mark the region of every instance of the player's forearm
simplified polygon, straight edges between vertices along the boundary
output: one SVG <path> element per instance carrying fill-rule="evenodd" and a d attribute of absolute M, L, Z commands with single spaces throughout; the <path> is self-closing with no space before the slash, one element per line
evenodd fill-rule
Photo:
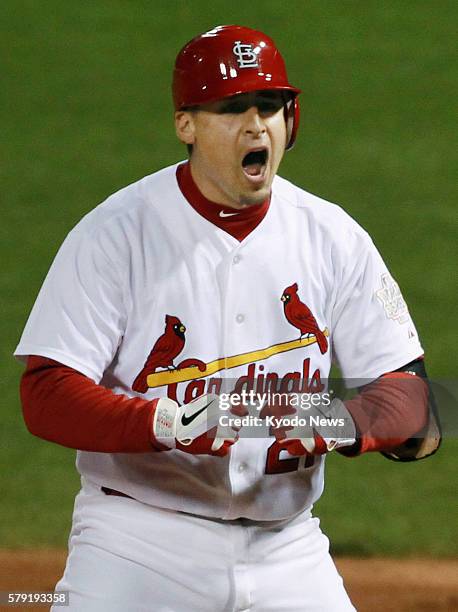
<path fill-rule="evenodd" d="M 356 445 L 350 449 L 343 449 L 339 451 L 346 455 L 353 455 L 371 451 L 388 451 L 400 445 L 418 433 L 426 425 L 428 417 L 428 386 L 423 378 L 402 372 L 393 372 L 382 377 L 370 385 L 357 396 L 344 403 L 355 422 L 358 433 L 358 437 Z"/>
<path fill-rule="evenodd" d="M 98 452 L 145 452 L 157 450 L 152 444 L 151 425 L 155 402 L 113 394 L 110 390 L 96 384 L 87 377 L 71 368 L 46 358 L 35 356 L 31 356 L 21 382 L 21 398 L 25 423 L 32 434 L 47 440 L 75 449 Z"/>

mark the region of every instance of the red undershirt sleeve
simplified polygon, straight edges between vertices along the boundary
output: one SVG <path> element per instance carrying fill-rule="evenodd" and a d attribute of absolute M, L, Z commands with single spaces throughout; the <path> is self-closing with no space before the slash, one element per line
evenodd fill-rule
<path fill-rule="evenodd" d="M 30 356 L 21 381 L 21 396 L 24 419 L 30 432 L 38 437 L 75 449 L 97 452 L 144 452 L 163 450 L 162 446 L 153 443 L 151 433 L 154 410 L 157 400 L 150 401 L 118 395 L 94 382 L 74 369 L 44 357 Z M 344 403 L 354 419 L 358 432 L 358 443 L 350 449 L 341 449 L 342 454 L 353 455 L 371 451 L 387 451 L 398 446 L 422 429 L 426 423 L 428 411 L 428 387 L 423 379 L 403 372 L 388 373 L 370 385 L 354 398 Z"/>
<path fill-rule="evenodd" d="M 84 375 L 73 369 L 50 359 L 38 356 L 29 356 L 26 370 L 22 377 L 20 389 L 24 420 L 30 432 L 39 437 L 75 449 L 97 452 L 118 452 L 131 453 L 163 450 L 162 446 L 153 444 L 151 435 L 154 410 L 157 400 L 149 401 L 139 398 L 129 398 L 123 395 L 116 395 L 110 390 L 95 383 Z"/>
<path fill-rule="evenodd" d="M 340 449 L 341 454 L 352 456 L 371 451 L 389 451 L 397 447 L 416 434 L 426 425 L 428 417 L 428 386 L 425 380 L 420 377 L 404 372 L 392 372 L 384 375 L 369 385 L 353 399 L 345 401 L 345 405 L 353 418 L 358 432 L 357 444 L 348 449 Z"/>

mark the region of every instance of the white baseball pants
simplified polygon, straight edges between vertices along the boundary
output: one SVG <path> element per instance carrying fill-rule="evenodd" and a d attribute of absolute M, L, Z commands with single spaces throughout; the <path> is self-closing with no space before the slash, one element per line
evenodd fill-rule
<path fill-rule="evenodd" d="M 319 528 L 319 521 L 307 512 L 291 520 L 266 523 L 215 520 L 149 506 L 128 498 L 105 495 L 97 485 L 86 482 L 76 499 L 69 545 L 69 554 L 64 574 L 56 587 L 56 591 L 69 591 L 70 603 L 68 610 L 82 612 L 318 612 L 347 612 L 355 610 L 348 597 L 329 553 L 329 541 Z M 54 607 L 55 612 L 63 608 Z"/>

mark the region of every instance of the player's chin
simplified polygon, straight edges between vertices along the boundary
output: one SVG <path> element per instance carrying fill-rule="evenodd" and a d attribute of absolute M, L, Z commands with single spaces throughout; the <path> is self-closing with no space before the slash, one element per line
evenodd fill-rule
<path fill-rule="evenodd" d="M 269 196 L 270 190 L 268 189 L 262 192 L 252 193 L 245 193 L 241 194 L 239 202 L 245 207 L 253 206 L 262 204 Z"/>
<path fill-rule="evenodd" d="M 245 187 L 240 195 L 240 203 L 246 206 L 250 206 L 257 205 L 262 203 L 269 197 L 271 189 L 271 180 L 266 180 L 261 183 L 254 184 L 249 182 L 245 182 Z"/>

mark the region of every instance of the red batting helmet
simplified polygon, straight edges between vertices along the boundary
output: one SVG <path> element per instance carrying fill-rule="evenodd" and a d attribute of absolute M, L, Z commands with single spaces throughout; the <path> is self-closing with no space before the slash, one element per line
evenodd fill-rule
<path fill-rule="evenodd" d="M 259 90 L 282 90 L 290 94 L 291 99 L 285 107 L 285 118 L 287 123 L 288 137 L 286 149 L 290 149 L 294 144 L 299 121 L 299 107 L 297 96 L 301 91 L 289 84 L 284 61 L 273 40 L 261 32 L 237 25 L 217 27 L 196 37 L 184 46 L 177 56 L 175 64 L 172 87 L 174 104 L 176 110 L 211 102 L 234 95 Z"/>

